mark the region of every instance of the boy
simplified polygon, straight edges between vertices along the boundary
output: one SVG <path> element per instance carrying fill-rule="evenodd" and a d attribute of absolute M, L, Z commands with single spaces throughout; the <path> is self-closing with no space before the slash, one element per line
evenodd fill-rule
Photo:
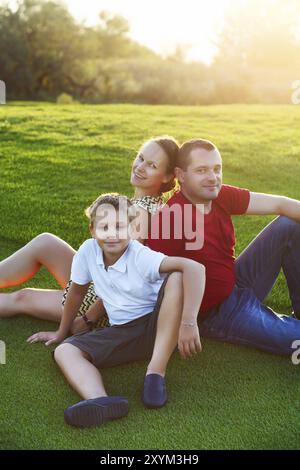
<path fill-rule="evenodd" d="M 38 333 L 33 340 L 45 341 L 47 345 L 65 340 L 73 320 L 91 281 L 93 281 L 97 295 L 102 299 L 110 321 L 111 327 L 80 334 L 69 338 L 55 350 L 54 357 L 71 386 L 85 399 L 65 410 L 65 419 L 68 424 L 83 427 L 99 425 L 105 421 L 122 417 L 128 414 L 128 402 L 125 398 L 117 396 L 107 396 L 98 368 L 112 366 L 136 360 L 151 358 L 144 380 L 143 401 L 148 408 L 158 408 L 166 403 L 167 397 L 164 377 L 168 361 L 177 343 L 182 356 L 187 357 L 201 350 L 201 346 L 197 323 L 197 317 L 203 296 L 205 280 L 204 266 L 194 261 L 182 258 L 168 257 L 161 253 L 153 251 L 134 240 L 130 240 L 129 234 L 132 208 L 131 203 L 127 197 L 114 194 L 101 195 L 86 211 L 90 221 L 90 231 L 93 238 L 84 242 L 74 257 L 71 274 L 72 284 L 65 305 L 63 315 L 58 332 Z"/>

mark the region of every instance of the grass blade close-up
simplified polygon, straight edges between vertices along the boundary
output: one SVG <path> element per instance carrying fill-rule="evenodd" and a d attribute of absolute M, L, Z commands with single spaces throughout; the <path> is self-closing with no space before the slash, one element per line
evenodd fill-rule
<path fill-rule="evenodd" d="M 61 105 L 45 103 L 15 102 L 0 107 L 0 260 L 7 257 L 40 233 L 51 232 L 65 240 L 76 249 L 90 236 L 84 210 L 100 193 L 114 191 L 130 196 L 133 192 L 129 182 L 132 159 L 142 143 L 153 136 L 170 134 L 181 142 L 198 136 L 213 141 L 220 150 L 223 160 L 223 182 L 258 192 L 283 195 L 300 199 L 299 177 L 300 173 L 300 106 L 282 105 L 226 105 L 195 107 L 136 105 Z M 0 364 L 0 388 L 2 398 L 0 404 L 0 449 L 198 449 L 300 449 L 300 365 L 293 364 L 290 357 L 276 356 L 250 348 L 202 339 L 203 351 L 191 359 L 184 360 L 175 352 L 167 371 L 168 405 L 160 410 L 146 410 L 140 401 L 146 362 L 139 362 L 104 370 L 103 375 L 109 394 L 126 396 L 130 404 L 129 417 L 87 430 L 74 429 L 66 425 L 63 418 L 64 409 L 80 400 L 78 395 L 72 391 L 52 359 L 51 352 L 54 348 L 38 344 L 27 345 L 26 340 L 33 332 L 57 329 L 55 324 L 20 315 L 10 319 L 0 319 L 0 339 L 6 346 L 6 364 Z M 237 256 L 273 217 L 267 216 L 234 216 L 237 243 L 236 250 Z M 282 273 L 265 303 L 279 313 L 291 314 L 291 305 Z M 52 276 L 44 269 L 21 287 L 59 288 Z M 18 288 L 9 288 L 0 292 L 11 292 Z"/>

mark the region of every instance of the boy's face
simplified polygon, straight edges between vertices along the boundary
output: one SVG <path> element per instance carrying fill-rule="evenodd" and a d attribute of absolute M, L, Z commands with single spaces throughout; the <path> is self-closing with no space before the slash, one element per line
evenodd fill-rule
<path fill-rule="evenodd" d="M 96 212 L 96 216 L 93 223 L 93 227 L 90 229 L 92 236 L 97 240 L 105 255 L 121 255 L 125 250 L 130 240 L 129 231 L 129 222 L 127 209 L 115 209 L 112 205 L 104 204 L 99 206 Z"/>

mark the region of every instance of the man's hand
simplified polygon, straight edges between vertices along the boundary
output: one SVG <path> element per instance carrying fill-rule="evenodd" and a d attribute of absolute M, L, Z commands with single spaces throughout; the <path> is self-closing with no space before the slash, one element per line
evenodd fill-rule
<path fill-rule="evenodd" d="M 27 340 L 28 343 L 31 344 L 38 342 L 43 342 L 47 346 L 51 345 L 51 344 L 63 342 L 62 341 L 66 338 L 59 334 L 59 330 L 54 332 L 39 332 L 30 336 Z"/>
<path fill-rule="evenodd" d="M 202 350 L 198 326 L 196 322 L 194 326 L 184 325 L 186 324 L 181 324 L 179 331 L 178 345 L 179 351 L 182 357 L 186 358 L 190 357 L 198 352 L 201 352 Z"/>

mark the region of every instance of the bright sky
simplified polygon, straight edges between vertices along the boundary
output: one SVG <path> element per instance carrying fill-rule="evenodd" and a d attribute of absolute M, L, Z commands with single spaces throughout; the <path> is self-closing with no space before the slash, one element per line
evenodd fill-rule
<path fill-rule="evenodd" d="M 118 13 L 125 17 L 130 23 L 130 37 L 163 55 L 174 52 L 176 45 L 181 44 L 189 47 L 187 58 L 193 60 L 201 60 L 207 63 L 211 61 L 216 49 L 213 43 L 216 37 L 216 31 L 220 29 L 225 5 L 231 0 L 65 0 L 70 12 L 79 20 L 86 20 L 86 24 L 96 24 L 98 12 L 105 10 Z"/>

